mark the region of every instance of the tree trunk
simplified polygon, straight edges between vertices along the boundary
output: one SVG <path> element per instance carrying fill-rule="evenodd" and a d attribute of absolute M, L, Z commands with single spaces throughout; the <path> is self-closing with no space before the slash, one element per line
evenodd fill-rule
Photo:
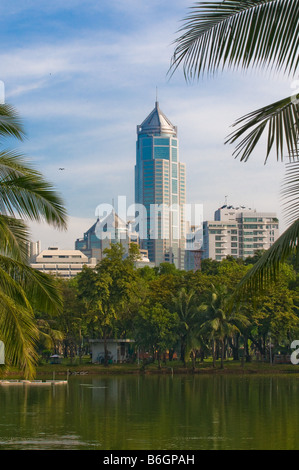
<path fill-rule="evenodd" d="M 232 338 L 229 339 L 229 344 L 232 350 L 233 358 L 234 361 L 238 361 L 239 359 L 239 333 Z"/>
<path fill-rule="evenodd" d="M 184 366 L 186 366 L 185 355 L 185 344 L 183 339 L 181 342 L 181 352 L 180 350 L 181 361 L 182 361 Z"/>
<path fill-rule="evenodd" d="M 104 329 L 104 335 L 103 333 L 104 341 L 104 365 L 107 366 L 108 366 L 108 353 L 107 342 L 107 338 L 106 329 Z"/>
<path fill-rule="evenodd" d="M 193 372 L 195 371 L 196 367 L 196 351 L 194 350 L 191 351 L 192 362 L 192 366 Z"/>
<path fill-rule="evenodd" d="M 244 335 L 244 351 L 245 359 L 247 363 L 250 362 L 251 362 L 251 358 L 249 350 L 248 339 L 249 339 L 247 335 Z"/>
<path fill-rule="evenodd" d="M 160 348 L 157 352 L 158 367 L 158 369 L 161 369 L 161 355 Z"/>
<path fill-rule="evenodd" d="M 224 340 L 222 339 L 220 340 L 221 348 L 221 369 L 225 368 L 224 367 L 224 346 L 225 348 Z"/>
<path fill-rule="evenodd" d="M 212 351 L 213 363 L 213 367 L 215 367 L 215 340 L 213 340 L 212 343 Z"/>

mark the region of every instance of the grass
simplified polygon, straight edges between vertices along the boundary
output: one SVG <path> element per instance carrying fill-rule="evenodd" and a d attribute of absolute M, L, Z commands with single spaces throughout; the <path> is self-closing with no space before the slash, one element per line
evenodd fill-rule
<path fill-rule="evenodd" d="M 139 373 L 153 374 L 228 374 L 299 374 L 299 365 L 287 364 L 274 364 L 258 361 L 254 361 L 242 364 L 242 361 L 234 361 L 231 359 L 224 361 L 224 368 L 221 369 L 220 360 L 216 362 L 216 366 L 214 369 L 211 357 L 202 362 L 197 362 L 195 371 L 193 371 L 191 362 L 184 366 L 181 361 L 174 361 L 162 363 L 160 370 L 157 362 L 147 365 L 142 372 L 142 363 L 126 364 L 112 364 L 107 367 L 97 364 L 92 364 L 89 357 L 86 357 L 80 362 L 78 357 L 70 363 L 70 359 L 63 359 L 61 364 L 53 364 L 47 363 L 39 364 L 37 368 L 37 377 L 42 376 L 62 376 L 66 377 L 68 373 L 71 374 L 91 374 L 89 375 L 104 374 L 114 375 L 121 374 L 141 374 Z M 6 369 L 5 376 L 13 376 L 17 378 L 21 378 L 20 373 L 16 368 Z M 0 378 L 2 376 L 0 367 Z"/>
<path fill-rule="evenodd" d="M 191 362 L 184 367 L 182 361 L 174 361 L 162 363 L 160 369 L 157 362 L 151 363 L 145 367 L 144 371 L 142 371 L 142 363 L 126 364 L 112 364 L 107 367 L 97 364 L 93 364 L 87 359 L 83 360 L 80 364 L 78 360 L 72 364 L 68 360 L 64 360 L 61 364 L 48 364 L 40 365 L 37 370 L 38 374 L 53 373 L 66 374 L 68 369 L 70 373 L 104 374 L 153 373 L 167 374 L 178 373 L 207 373 L 216 374 L 247 373 L 251 374 L 256 373 L 268 374 L 287 373 L 299 373 L 299 366 L 291 364 L 274 364 L 258 361 L 254 361 L 242 364 L 242 361 L 234 361 L 231 359 L 224 361 L 224 367 L 222 370 L 220 360 L 216 361 L 216 365 L 214 368 L 211 357 L 203 362 L 197 362 L 195 371 L 193 371 Z"/>

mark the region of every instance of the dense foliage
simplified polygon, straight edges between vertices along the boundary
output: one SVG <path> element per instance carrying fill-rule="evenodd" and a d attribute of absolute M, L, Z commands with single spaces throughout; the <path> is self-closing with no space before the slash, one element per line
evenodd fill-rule
<path fill-rule="evenodd" d="M 121 245 L 114 245 L 105 252 L 105 258 L 93 269 L 87 267 L 71 281 L 60 280 L 64 301 L 63 311 L 54 317 L 44 316 L 39 312 L 38 324 L 44 332 L 40 337 L 39 352 L 47 350 L 72 357 L 89 352 L 89 339 L 128 338 L 135 340 L 136 350 L 160 364 L 166 357 L 170 360 L 175 357 L 185 363 L 203 360 L 212 356 L 214 365 L 218 357 L 222 368 L 224 359 L 228 357 L 250 361 L 253 356 L 263 359 L 269 357 L 269 353 L 289 353 L 292 340 L 299 338 L 299 276 L 291 260 L 284 265 L 269 287 L 262 292 L 237 300 L 233 296 L 236 287 L 245 274 L 259 258 L 259 255 L 243 260 L 230 257 L 220 262 L 207 259 L 202 261 L 202 270 L 195 272 L 178 270 L 172 265 L 164 263 L 158 268 L 135 268 L 135 255 L 124 258 Z M 45 337 L 51 342 L 50 348 L 45 345 Z"/>

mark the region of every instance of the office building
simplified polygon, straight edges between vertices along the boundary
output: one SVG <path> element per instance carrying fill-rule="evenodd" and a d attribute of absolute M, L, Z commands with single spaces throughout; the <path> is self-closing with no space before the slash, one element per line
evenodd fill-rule
<path fill-rule="evenodd" d="M 201 269 L 202 249 L 203 242 L 202 235 L 203 231 L 202 230 L 202 225 L 198 226 L 194 225 L 190 225 L 187 221 L 186 240 L 185 263 L 185 271 L 190 271 L 191 270 L 195 272 Z"/>
<path fill-rule="evenodd" d="M 215 212 L 213 221 L 204 221 L 203 226 L 203 258 L 209 258 L 220 261 L 228 256 L 232 256 L 236 258 L 246 258 L 254 255 L 256 251 L 267 250 L 275 242 L 279 235 L 279 222 L 275 213 L 269 212 L 258 212 L 254 209 L 246 209 L 246 207 L 236 207 L 224 205 Z"/>
<path fill-rule="evenodd" d="M 137 128 L 135 179 L 136 228 L 139 234 L 141 247 L 147 250 L 150 261 L 157 266 L 162 262 L 174 263 L 178 269 L 184 269 L 185 243 L 185 218 L 184 209 L 186 194 L 186 183 L 185 164 L 181 163 L 179 157 L 179 142 L 177 132 L 177 127 L 173 125 L 161 110 L 157 101 L 154 109 Z"/>
<path fill-rule="evenodd" d="M 32 267 L 42 272 L 66 279 L 72 278 L 82 270 L 84 265 L 94 268 L 96 264 L 96 259 L 90 259 L 79 250 L 62 250 L 57 247 L 50 247 L 46 250 L 44 250 L 37 254 L 34 261 L 29 265 Z"/>
<path fill-rule="evenodd" d="M 111 244 L 117 243 L 122 245 L 124 249 L 124 258 L 128 256 L 130 244 L 137 244 L 140 252 L 140 258 L 135 262 L 136 267 L 141 267 L 146 266 L 153 267 L 154 265 L 148 258 L 148 254 L 147 250 L 140 248 L 139 237 L 134 228 L 134 223 L 131 221 L 125 221 L 120 218 L 113 208 L 109 213 L 101 217 L 98 217 L 97 221 L 84 233 L 83 238 L 75 240 L 75 249 L 80 251 L 90 259 L 93 258 L 98 262 L 102 260 L 105 255 L 104 250 L 111 247 Z"/>

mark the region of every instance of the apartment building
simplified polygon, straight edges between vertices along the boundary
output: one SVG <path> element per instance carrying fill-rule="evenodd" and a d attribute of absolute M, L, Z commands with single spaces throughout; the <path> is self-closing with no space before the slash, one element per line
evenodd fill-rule
<path fill-rule="evenodd" d="M 246 258 L 254 255 L 256 251 L 267 250 L 275 242 L 279 235 L 279 222 L 275 212 L 258 212 L 254 209 L 243 207 L 236 207 L 224 205 L 215 212 L 213 221 L 205 221 L 203 224 L 203 258 L 209 258 L 220 261 L 229 255 L 238 258 Z"/>

